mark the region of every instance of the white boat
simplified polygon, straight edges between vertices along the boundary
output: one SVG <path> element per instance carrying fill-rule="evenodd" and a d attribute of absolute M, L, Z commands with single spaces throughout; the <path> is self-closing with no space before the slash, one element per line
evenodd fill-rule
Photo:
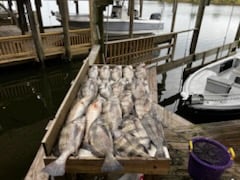
<path fill-rule="evenodd" d="M 121 35 L 125 35 L 129 34 L 129 21 L 128 10 L 126 6 L 118 4 L 116 5 L 110 6 L 111 12 L 110 16 L 105 16 L 104 19 L 104 33 L 110 35 L 108 36 L 114 35 L 112 36 Z M 133 34 L 159 34 L 164 27 L 164 23 L 161 19 L 161 14 L 159 13 L 152 13 L 148 19 L 139 18 L 138 13 L 135 9 L 135 16 L 133 26 Z M 79 14 L 71 15 L 70 13 L 69 18 L 69 23 L 70 27 L 83 28 L 89 28 L 89 14 Z M 56 16 L 57 20 L 61 22 L 61 17 L 59 13 L 55 12 L 51 14 L 53 14 Z"/>
<path fill-rule="evenodd" d="M 181 94 L 184 105 L 190 108 L 197 110 L 208 110 L 219 111 L 236 110 L 240 110 L 240 53 L 237 54 L 205 66 L 189 76 L 184 83 Z"/>

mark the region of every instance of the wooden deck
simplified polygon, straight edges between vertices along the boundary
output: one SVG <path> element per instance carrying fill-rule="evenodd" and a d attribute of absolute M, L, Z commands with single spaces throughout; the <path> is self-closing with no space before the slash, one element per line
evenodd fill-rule
<path fill-rule="evenodd" d="M 39 61 L 37 57 L 37 53 L 34 44 L 32 36 L 28 34 L 29 35 L 19 35 L 3 37 L 0 37 L 0 64 L 5 64 L 24 61 L 28 60 L 32 60 Z M 47 58 L 54 55 L 63 55 L 65 52 L 63 37 L 63 32 L 48 32 L 46 33 L 42 33 L 41 36 L 42 45 L 45 57 Z M 90 29 L 79 29 L 77 30 L 69 30 L 70 36 L 71 51 L 72 55 L 84 54 L 88 53 L 91 47 Z"/>
<path fill-rule="evenodd" d="M 153 179 L 151 180 L 160 179 L 191 179 L 187 173 L 188 153 L 188 141 L 197 136 L 203 136 L 213 138 L 219 141 L 229 147 L 231 146 L 235 149 L 237 157 L 233 166 L 225 172 L 222 179 L 240 179 L 240 120 L 237 120 L 225 122 L 207 123 L 208 124 L 195 125 L 191 123 L 177 115 L 171 112 L 160 106 L 159 105 L 159 110 L 161 113 L 164 120 L 165 128 L 166 143 L 170 153 L 171 159 L 171 165 L 170 170 L 168 175 L 162 176 L 145 176 L 145 179 Z M 44 156 L 44 151 L 42 146 L 41 146 L 25 178 L 27 180 L 40 180 L 48 179 L 48 176 L 40 171 L 44 166 L 43 158 Z M 157 94 L 156 73 L 156 68 L 151 68 L 153 69 L 149 72 L 151 75 L 149 81 L 150 86 L 154 98 Z M 61 179 L 68 179 L 68 176 L 60 178 Z"/>

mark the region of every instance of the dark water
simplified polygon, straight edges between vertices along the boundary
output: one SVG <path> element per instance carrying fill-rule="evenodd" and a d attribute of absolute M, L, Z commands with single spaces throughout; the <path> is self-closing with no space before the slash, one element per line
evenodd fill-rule
<path fill-rule="evenodd" d="M 0 179 L 23 179 L 27 172 L 40 144 L 42 138 L 45 132 L 44 128 L 45 128 L 49 120 L 53 118 L 69 87 L 71 82 L 81 67 L 83 56 L 69 63 L 65 62 L 59 59 L 46 63 L 46 68 L 44 71 L 39 64 L 32 63 L 8 68 L 1 68 L 0 71 L 0 142 L 1 146 L 0 151 Z"/>

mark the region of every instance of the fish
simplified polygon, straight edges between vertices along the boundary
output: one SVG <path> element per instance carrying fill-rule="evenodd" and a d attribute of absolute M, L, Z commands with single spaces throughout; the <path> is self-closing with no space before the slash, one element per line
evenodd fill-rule
<path fill-rule="evenodd" d="M 88 74 L 89 79 L 97 80 L 98 76 L 98 66 L 96 65 L 91 65 L 93 66 L 89 69 Z"/>
<path fill-rule="evenodd" d="M 111 78 L 113 81 L 117 81 L 121 79 L 122 77 L 122 66 L 120 65 L 115 66 L 112 70 L 111 74 Z"/>
<path fill-rule="evenodd" d="M 147 81 L 140 79 L 136 79 L 132 84 L 132 93 L 134 98 L 136 99 L 141 98 L 147 96 L 151 95 L 150 94 L 149 86 L 148 85 Z"/>
<path fill-rule="evenodd" d="M 98 96 L 95 101 L 91 104 L 89 106 L 87 109 L 86 114 L 86 126 L 84 142 L 86 142 L 87 144 L 88 139 L 88 135 L 89 129 L 91 125 L 95 120 L 99 118 L 102 111 L 102 107 L 105 100 L 102 97 Z"/>
<path fill-rule="evenodd" d="M 143 97 L 139 99 L 136 99 L 135 102 L 135 110 L 137 117 L 141 120 L 145 114 L 146 114 L 151 110 L 152 106 L 152 100 L 148 97 Z"/>
<path fill-rule="evenodd" d="M 70 112 L 69 112 L 67 117 L 66 122 L 70 122 L 74 121 L 79 118 L 83 116 L 84 115 L 86 110 L 92 99 L 92 97 L 90 96 L 86 96 L 80 99 L 76 99 L 75 103 L 73 105 L 70 110 Z"/>
<path fill-rule="evenodd" d="M 146 148 L 144 149 L 149 149 L 151 141 L 146 132 L 139 119 L 132 115 L 131 115 L 127 117 L 123 120 L 123 122 L 121 126 L 121 131 L 124 133 L 128 133 L 134 136 L 138 142 L 138 143 L 143 145 Z"/>
<path fill-rule="evenodd" d="M 105 121 L 105 122 L 108 126 L 111 131 L 114 131 L 118 129 L 122 122 L 122 112 L 120 102 L 118 98 L 116 97 L 111 97 L 109 100 L 104 103 L 103 112 L 103 117 Z"/>
<path fill-rule="evenodd" d="M 84 83 L 80 89 L 80 91 L 78 93 L 78 97 L 80 97 L 91 96 L 93 100 L 97 95 L 98 91 L 98 87 L 97 80 L 89 79 L 87 79 Z"/>
<path fill-rule="evenodd" d="M 128 65 L 124 67 L 123 70 L 123 76 L 126 81 L 131 84 L 133 82 L 134 76 L 134 70 L 132 65 Z"/>
<path fill-rule="evenodd" d="M 75 154 L 77 155 L 79 147 L 80 147 L 83 137 L 86 123 L 86 117 L 82 117 L 75 120 L 76 121 L 67 122 L 61 131 L 60 136 L 58 143 L 58 147 L 60 154 L 60 156 L 54 161 L 49 164 L 45 167 L 44 167 L 42 171 L 47 173 L 52 176 L 63 176 L 65 173 L 65 165 L 67 160 L 70 155 Z"/>
<path fill-rule="evenodd" d="M 139 64 L 136 68 L 135 73 L 135 75 L 137 79 L 146 80 L 147 78 L 147 74 L 146 65 L 143 63 Z"/>
<path fill-rule="evenodd" d="M 101 170 L 102 172 L 106 172 L 119 171 L 123 169 L 122 165 L 117 161 L 116 157 L 114 157 L 113 141 L 112 136 L 107 126 L 101 118 L 100 118 L 93 122 L 93 123 L 90 128 L 89 135 L 89 141 L 90 147 L 93 153 L 94 154 L 99 157 L 104 157 L 104 161 L 102 165 Z"/>
<path fill-rule="evenodd" d="M 124 80 L 122 79 L 120 79 L 120 80 L 112 84 L 112 87 L 113 95 L 118 97 L 123 93 L 125 86 Z"/>
<path fill-rule="evenodd" d="M 109 81 L 110 75 L 110 69 L 108 65 L 103 65 L 100 70 L 100 74 L 99 75 L 101 80 L 104 81 Z"/>
<path fill-rule="evenodd" d="M 120 98 L 121 100 L 121 105 L 123 117 L 126 116 L 128 116 L 133 110 L 134 105 L 131 91 L 126 90 L 121 96 Z"/>
<path fill-rule="evenodd" d="M 141 121 L 142 124 L 148 135 L 152 142 L 156 147 L 157 149 L 157 153 L 156 151 L 155 157 L 164 157 L 163 142 L 164 141 L 163 137 L 159 135 L 157 126 L 155 120 L 151 117 L 149 113 L 148 113 L 144 115 L 142 120 Z"/>
<path fill-rule="evenodd" d="M 122 157 L 147 157 L 149 156 L 146 152 L 143 146 L 139 143 L 138 139 L 133 136 L 132 135 L 128 133 L 124 133 L 119 130 L 118 131 L 114 131 L 113 135 L 114 137 L 114 146 L 116 154 Z"/>
<path fill-rule="evenodd" d="M 112 95 L 113 94 L 111 85 L 108 83 L 102 83 L 99 87 L 99 94 L 106 99 L 109 99 Z"/>

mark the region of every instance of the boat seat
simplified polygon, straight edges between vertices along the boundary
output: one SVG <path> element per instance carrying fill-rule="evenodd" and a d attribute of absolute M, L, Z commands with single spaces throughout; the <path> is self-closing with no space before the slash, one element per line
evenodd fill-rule
<path fill-rule="evenodd" d="M 227 79 L 217 76 L 209 76 L 207 79 L 207 81 L 205 89 L 210 92 L 213 93 L 221 94 L 225 94 L 229 93 L 230 89 L 231 89 L 231 85 L 232 83 Z"/>
<path fill-rule="evenodd" d="M 234 94 L 235 95 L 240 94 L 240 84 L 236 83 L 233 83 L 230 91 L 229 94 Z"/>

